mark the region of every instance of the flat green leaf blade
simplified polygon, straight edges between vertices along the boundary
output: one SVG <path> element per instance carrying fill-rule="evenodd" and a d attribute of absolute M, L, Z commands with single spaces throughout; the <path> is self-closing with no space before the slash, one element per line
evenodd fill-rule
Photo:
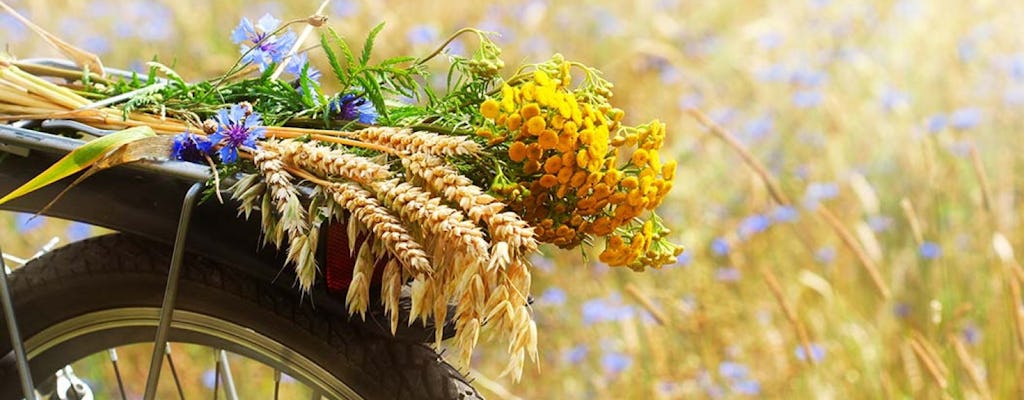
<path fill-rule="evenodd" d="M 71 152 L 34 178 L 0 199 L 0 205 L 46 186 L 75 173 L 95 163 L 112 150 L 126 144 L 143 138 L 155 136 L 155 132 L 150 127 L 140 126 L 109 134 L 89 142 Z"/>

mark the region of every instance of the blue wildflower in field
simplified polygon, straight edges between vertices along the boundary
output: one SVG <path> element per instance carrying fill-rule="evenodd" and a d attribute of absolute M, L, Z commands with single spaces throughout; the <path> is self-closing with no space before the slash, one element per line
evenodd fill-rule
<path fill-rule="evenodd" d="M 40 228 L 44 225 L 44 218 L 40 218 L 28 213 L 18 213 L 16 216 L 16 228 L 19 233 L 27 233 Z"/>
<path fill-rule="evenodd" d="M 223 144 L 219 151 L 221 160 L 227 164 L 233 164 L 237 159 L 239 146 L 244 146 L 252 148 L 256 147 L 256 140 L 264 137 L 266 129 L 262 125 L 262 120 L 260 115 L 245 108 L 237 103 L 228 109 L 220 109 L 216 115 L 217 131 L 208 137 L 213 144 Z"/>
<path fill-rule="evenodd" d="M 358 121 L 364 124 L 374 124 L 378 118 L 378 114 L 372 103 L 364 97 L 349 93 L 342 96 L 333 101 L 330 106 L 331 112 L 334 113 L 336 118 L 351 121 Z"/>
<path fill-rule="evenodd" d="M 790 80 L 794 83 L 806 87 L 818 87 L 824 85 L 828 80 L 828 74 L 819 70 L 805 67 L 794 70 L 790 76 Z"/>
<path fill-rule="evenodd" d="M 868 226 L 875 232 L 884 232 L 890 229 L 893 223 L 892 218 L 887 216 L 881 215 L 872 215 L 867 218 Z"/>
<path fill-rule="evenodd" d="M 906 92 L 894 88 L 886 87 L 879 96 L 879 100 L 883 109 L 888 112 L 894 111 L 900 108 L 909 106 L 910 102 L 910 95 Z"/>
<path fill-rule="evenodd" d="M 171 159 L 197 163 L 206 163 L 206 156 L 210 154 L 213 144 L 210 140 L 203 136 L 196 135 L 186 131 L 177 135 L 173 138 Z"/>
<path fill-rule="evenodd" d="M 72 221 L 68 226 L 65 233 L 65 237 L 67 238 L 68 242 L 73 242 L 77 241 L 82 240 L 90 236 L 92 232 L 92 226 L 88 224 L 76 221 Z"/>
<path fill-rule="evenodd" d="M 911 314 L 911 309 L 910 305 L 904 302 L 901 302 L 896 304 L 893 308 L 893 314 L 899 318 L 906 318 Z"/>
<path fill-rule="evenodd" d="M 240 52 L 244 55 L 241 62 L 257 64 L 261 72 L 272 64 L 280 63 L 296 41 L 296 34 L 290 30 L 279 36 L 272 33 L 278 29 L 280 21 L 269 14 L 265 14 L 254 26 L 248 18 L 243 18 L 239 24 L 232 33 L 231 39 L 236 44 L 240 44 Z"/>
<path fill-rule="evenodd" d="M 563 305 L 566 301 L 567 297 L 565 291 L 557 287 L 550 287 L 544 291 L 539 300 L 542 304 L 553 305 Z"/>
<path fill-rule="evenodd" d="M 981 336 L 980 328 L 972 322 L 970 322 L 962 329 L 962 335 L 966 343 L 973 345 L 977 344 L 980 340 Z"/>
<path fill-rule="evenodd" d="M 751 120 L 746 123 L 743 130 L 745 140 L 752 141 L 759 140 L 769 135 L 774 132 L 775 119 L 772 115 L 766 113 Z"/>
<path fill-rule="evenodd" d="M 981 110 L 977 108 L 963 108 L 955 111 L 949 116 L 949 122 L 951 127 L 958 130 L 967 130 L 975 127 L 980 124 L 983 116 Z"/>
<path fill-rule="evenodd" d="M 732 383 L 731 388 L 735 393 L 743 395 L 751 396 L 755 396 L 760 394 L 761 390 L 760 384 L 758 381 L 751 379 L 746 379 Z"/>
<path fill-rule="evenodd" d="M 937 133 L 941 131 L 946 127 L 947 123 L 947 117 L 942 114 L 934 114 L 927 117 L 925 121 L 925 126 L 929 133 Z"/>
<path fill-rule="evenodd" d="M 611 374 L 619 374 L 628 368 L 632 363 L 632 357 L 626 354 L 619 352 L 611 352 L 605 354 L 602 358 L 602 365 L 605 371 Z"/>
<path fill-rule="evenodd" d="M 410 28 L 407 32 L 407 38 L 410 43 L 414 45 L 420 45 L 436 43 L 439 38 L 439 33 L 436 27 L 429 25 L 417 25 Z"/>
<path fill-rule="evenodd" d="M 803 202 L 804 207 L 811 209 L 815 208 L 819 202 L 837 197 L 839 192 L 839 188 L 837 184 L 833 182 L 825 182 L 821 183 L 817 182 L 812 182 L 806 187 Z"/>
<path fill-rule="evenodd" d="M 810 346 L 811 359 L 815 362 L 819 362 L 823 360 L 825 356 L 826 352 L 825 348 L 820 345 L 816 343 L 812 343 Z M 807 359 L 806 351 L 804 347 L 800 345 L 798 345 L 795 350 L 795 355 L 797 359 L 803 361 Z"/>
<path fill-rule="evenodd" d="M 747 239 L 758 233 L 763 232 L 771 227 L 772 221 L 768 217 L 762 214 L 757 214 L 744 218 L 740 223 L 738 230 L 738 234 L 740 238 Z"/>
<path fill-rule="evenodd" d="M 749 375 L 749 370 L 747 366 L 743 364 L 729 361 L 724 361 L 719 364 L 719 375 L 727 379 L 738 380 L 744 379 Z"/>
<path fill-rule="evenodd" d="M 802 109 L 813 108 L 821 104 L 824 99 L 824 94 L 818 90 L 800 90 L 793 94 L 792 100 L 795 107 Z"/>
<path fill-rule="evenodd" d="M 684 267 L 690 265 L 692 262 L 692 252 L 688 251 L 684 251 L 684 252 L 680 254 L 677 258 L 676 265 Z"/>
<path fill-rule="evenodd" d="M 929 241 L 924 241 L 919 247 L 919 254 L 924 258 L 930 260 L 935 259 L 941 256 L 942 250 L 940 246 L 936 243 Z"/>
<path fill-rule="evenodd" d="M 730 246 L 727 240 L 722 237 L 718 237 L 713 240 L 711 244 L 711 249 L 713 254 L 717 256 L 723 256 L 728 254 L 730 250 Z"/>
<path fill-rule="evenodd" d="M 563 354 L 563 360 L 568 363 L 573 364 L 578 364 L 584 361 L 588 354 L 588 349 L 586 345 L 580 344 L 566 350 Z"/>
<path fill-rule="evenodd" d="M 822 247 L 815 251 L 815 260 L 820 263 L 826 265 L 831 264 L 835 257 L 835 249 L 829 246 L 827 247 Z"/>
<path fill-rule="evenodd" d="M 783 205 L 785 206 L 778 206 L 773 209 L 771 213 L 771 218 L 774 223 L 789 223 L 794 222 L 799 219 L 799 213 L 795 207 L 789 206 Z"/>
<path fill-rule="evenodd" d="M 595 323 L 609 321 L 618 321 L 628 319 L 634 317 L 636 313 L 635 309 L 631 306 L 622 304 L 616 293 L 608 299 L 601 298 L 589 300 L 582 305 L 582 315 L 584 325 L 591 325 Z"/>

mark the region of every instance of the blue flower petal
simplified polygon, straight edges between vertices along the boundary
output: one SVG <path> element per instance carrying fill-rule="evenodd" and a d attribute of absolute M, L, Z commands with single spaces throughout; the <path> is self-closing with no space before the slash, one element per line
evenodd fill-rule
<path fill-rule="evenodd" d="M 238 153 L 236 148 L 232 146 L 224 146 L 219 150 L 219 154 L 222 161 L 226 164 L 233 164 L 237 159 Z"/>
<path fill-rule="evenodd" d="M 268 33 L 272 32 L 276 30 L 280 24 L 280 20 L 277 19 L 268 13 L 262 16 L 257 23 L 257 27 L 264 33 Z"/>
<path fill-rule="evenodd" d="M 251 21 L 246 18 L 242 18 L 238 26 L 232 31 L 231 39 L 235 44 L 239 44 L 243 42 L 256 35 L 256 33 Z"/>

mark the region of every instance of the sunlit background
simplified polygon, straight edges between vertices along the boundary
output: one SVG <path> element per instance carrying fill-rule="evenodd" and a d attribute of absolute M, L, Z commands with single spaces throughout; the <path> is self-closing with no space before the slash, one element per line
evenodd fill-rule
<path fill-rule="evenodd" d="M 506 360 L 503 345 L 479 347 L 472 365 L 477 387 L 490 398 L 1024 398 L 1024 307 L 1019 288 L 1024 279 L 1012 251 L 1021 246 L 1022 132 L 1024 125 L 1024 2 L 931 0 L 861 1 L 798 0 L 782 2 L 661 0 L 569 2 L 334 1 L 328 10 L 331 27 L 358 41 L 378 21 L 388 23 L 376 47 L 377 57 L 426 54 L 456 29 L 471 26 L 499 33 L 509 75 L 516 64 L 546 60 L 554 51 L 602 69 L 615 86 L 615 102 L 635 124 L 658 118 L 669 124 L 668 153 L 680 162 L 674 191 L 659 211 L 687 250 L 672 267 L 640 273 L 609 268 L 578 253 L 545 249 L 546 258 L 536 259 L 534 293 L 542 360 L 517 383 L 500 375 Z M 226 70 L 240 54 L 228 34 L 242 16 L 254 19 L 268 12 L 284 20 L 309 16 L 320 1 L 35 1 L 7 1 L 53 33 L 100 55 L 108 66 L 139 69 L 153 57 L 173 67 L 188 80 L 206 79 Z M 0 242 L 7 253 L 26 259 L 56 237 L 61 245 L 101 232 L 81 224 L 0 214 Z M 56 53 L 7 15 L 0 15 L 0 42 L 17 57 L 51 56 Z M 174 354 L 191 393 L 210 393 L 214 356 L 183 347 Z M 759 176 L 740 156 L 740 145 L 762 165 L 792 203 L 777 205 Z M 101 376 L 110 365 L 99 361 L 76 369 L 86 379 Z M 266 379 L 268 372 L 238 364 L 235 379 Z M 728 131 L 715 133 L 698 123 L 689 109 L 697 109 Z M 136 376 L 143 377 L 148 353 L 139 350 Z M 472 44 L 456 41 L 448 51 L 459 53 Z M 164 380 L 163 397 L 176 398 L 172 385 Z M 447 65 L 441 60 L 432 65 L 440 78 Z M 128 386 L 136 395 L 143 390 L 138 378 Z M 96 386 L 107 397 L 117 389 Z"/>

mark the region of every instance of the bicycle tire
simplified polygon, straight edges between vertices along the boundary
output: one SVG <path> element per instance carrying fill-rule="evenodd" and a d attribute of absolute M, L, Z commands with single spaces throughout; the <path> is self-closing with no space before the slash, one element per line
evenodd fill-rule
<path fill-rule="evenodd" d="M 314 363 L 361 397 L 371 399 L 403 398 L 420 399 L 475 399 L 481 397 L 461 373 L 448 364 L 433 350 L 424 344 L 395 340 L 346 325 L 348 315 L 334 315 L 315 309 L 307 297 L 304 302 L 297 290 L 273 285 L 198 256 L 186 254 L 182 267 L 174 321 L 196 315 L 212 318 L 226 326 L 242 326 L 273 340 Z M 113 234 L 70 244 L 32 261 L 9 276 L 17 318 L 26 346 L 39 340 L 63 322 L 109 314 L 123 314 L 131 310 L 155 313 L 161 304 L 171 252 L 169 246 L 129 235 Z M 33 375 L 37 382 L 62 366 L 90 354 L 120 345 L 151 341 L 155 334 L 155 326 L 118 326 L 75 337 L 38 352 L 31 359 Z M 216 335 L 174 327 L 170 333 L 171 340 L 212 346 L 259 359 L 263 356 L 256 350 Z M 0 399 L 21 399 L 9 337 L 5 328 L 0 338 Z"/>

